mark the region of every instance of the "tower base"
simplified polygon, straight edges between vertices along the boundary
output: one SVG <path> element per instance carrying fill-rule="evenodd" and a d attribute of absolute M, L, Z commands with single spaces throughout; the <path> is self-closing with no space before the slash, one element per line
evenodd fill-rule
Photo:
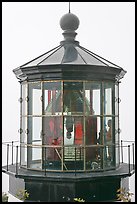
<path fill-rule="evenodd" d="M 124 178 L 115 178 L 117 177 L 109 178 L 110 177 L 104 178 L 95 178 L 90 179 L 90 178 L 86 179 L 81 177 L 81 179 L 73 178 L 68 179 L 61 177 L 60 178 L 46 177 L 45 179 L 41 178 L 24 178 L 24 179 L 13 177 L 15 176 L 10 175 L 9 178 L 9 193 L 10 193 L 14 196 L 16 196 L 19 190 L 25 190 L 29 193 L 29 197 L 24 201 L 29 202 L 43 202 L 41 201 L 48 202 L 73 202 L 75 198 L 79 198 L 83 199 L 87 202 L 108 202 L 112 202 L 117 200 L 117 190 L 121 187 L 129 188 L 129 179 L 128 177 Z"/>

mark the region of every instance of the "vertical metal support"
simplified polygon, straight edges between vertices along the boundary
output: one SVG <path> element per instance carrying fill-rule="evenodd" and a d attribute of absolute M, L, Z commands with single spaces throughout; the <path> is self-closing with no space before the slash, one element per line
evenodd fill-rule
<path fill-rule="evenodd" d="M 135 165 L 134 158 L 134 143 L 132 143 L 133 156 L 133 169 L 135 169 Z"/>
<path fill-rule="evenodd" d="M 105 119 L 104 114 L 104 102 L 105 98 L 104 89 L 104 83 L 102 80 L 101 85 L 100 100 L 100 110 L 101 108 L 100 112 L 102 116 L 101 118 L 100 116 L 101 122 L 101 126 L 100 137 L 100 141 L 103 146 L 102 153 L 102 157 L 101 155 L 102 159 L 102 169 L 106 168 L 105 167 L 105 148 L 106 150 L 105 141 L 105 137 L 104 128 L 105 130 L 104 125 L 104 117 Z"/>
<path fill-rule="evenodd" d="M 121 154 L 122 164 L 123 162 L 123 141 L 121 139 Z"/>
<path fill-rule="evenodd" d="M 130 145 L 128 145 L 128 157 L 129 169 L 129 174 L 130 172 Z"/>
<path fill-rule="evenodd" d="M 64 142 L 64 114 L 63 116 L 64 112 L 63 113 L 64 109 L 64 83 L 65 82 L 61 81 L 61 113 L 62 121 L 61 119 L 62 123 L 62 139 L 63 137 L 62 142 L 62 148 L 61 146 L 62 150 L 61 153 L 62 151 L 61 158 L 62 156 L 61 164 L 61 168 L 63 173 L 64 171 L 64 155 L 65 151 Z"/>
<path fill-rule="evenodd" d="M 12 166 L 13 164 L 13 140 L 12 142 Z"/>
<path fill-rule="evenodd" d="M 44 84 L 45 82 L 42 81 L 41 84 L 41 102 L 42 116 L 44 116 L 45 115 L 44 110 L 44 103 L 45 99 Z M 41 117 L 42 122 L 41 125 L 41 135 L 42 145 L 45 145 L 45 140 L 44 135 L 45 137 L 44 128 L 44 124 L 45 126 L 44 121 L 44 117 Z M 46 152 L 45 147 L 42 146 L 42 170 L 44 167 L 44 172 L 45 170 L 45 163 L 46 161 L 45 150 Z"/>
<path fill-rule="evenodd" d="M 44 172 L 46 177 L 46 147 L 44 147 L 45 151 L 44 156 L 45 154 L 44 163 Z"/>
<path fill-rule="evenodd" d="M 16 173 L 18 176 L 18 146 L 16 146 Z"/>
<path fill-rule="evenodd" d="M 75 148 L 75 177 L 76 175 L 76 146 Z"/>
<path fill-rule="evenodd" d="M 22 90 L 24 87 L 20 81 L 20 96 L 21 100 L 20 105 L 20 130 L 22 130 L 22 125 L 23 127 L 22 123 L 23 119 L 22 120 L 23 110 L 22 112 L 23 108 L 23 104 L 25 107 L 25 102 L 22 100 L 24 100 L 23 97 L 23 90 Z M 22 150 L 21 147 L 21 143 L 20 144 L 20 166 L 21 164 L 22 153 L 21 150 Z M 22 141 L 22 131 L 20 131 L 20 142 L 23 142 Z"/>
<path fill-rule="evenodd" d="M 85 85 L 86 82 L 83 82 L 83 101 L 84 99 L 83 107 L 84 105 L 83 110 L 84 110 L 83 113 L 83 133 L 84 131 L 83 138 L 83 146 L 84 144 L 83 149 L 83 158 L 84 166 L 83 167 L 85 172 L 86 170 L 86 158 L 87 160 L 86 155 L 86 116 L 85 112 L 86 102 L 86 95 L 85 97 L 86 93 L 85 91 L 86 87 L 86 83 Z"/>
<path fill-rule="evenodd" d="M 8 166 L 9 154 L 9 144 L 7 144 L 7 172 L 8 170 Z"/>

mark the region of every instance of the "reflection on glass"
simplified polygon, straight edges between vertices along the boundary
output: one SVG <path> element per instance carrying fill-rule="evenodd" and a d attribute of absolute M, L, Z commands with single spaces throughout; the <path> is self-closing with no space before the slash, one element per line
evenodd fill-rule
<path fill-rule="evenodd" d="M 116 145 L 115 147 L 115 151 L 116 161 L 116 166 L 118 167 L 120 163 L 120 147 Z"/>
<path fill-rule="evenodd" d="M 87 110 L 90 110 L 90 114 L 95 115 L 100 115 L 100 99 L 101 87 L 99 83 L 96 83 L 88 82 L 86 83 L 85 84 L 85 96 L 88 102 L 87 101 L 88 107 L 88 109 L 86 109 L 86 113 L 88 113 Z"/>
<path fill-rule="evenodd" d="M 115 146 L 116 150 L 115 148 L 116 162 L 116 166 L 118 166 L 120 162 L 120 150 L 119 143 L 120 145 L 119 139 L 118 126 L 119 128 L 118 123 L 118 117 L 115 117 Z"/>
<path fill-rule="evenodd" d="M 61 110 L 62 112 L 61 107 L 61 82 L 44 82 L 44 114 L 49 115 L 61 115 Z"/>
<path fill-rule="evenodd" d="M 29 97 L 28 101 L 29 105 L 29 115 L 41 115 L 42 113 L 42 106 L 41 97 L 42 93 L 41 88 L 41 83 L 39 82 L 37 83 L 30 83 L 29 86 Z"/>
<path fill-rule="evenodd" d="M 27 164 L 27 147 L 23 144 L 21 144 L 21 153 L 20 151 L 21 155 L 21 166 L 26 166 Z"/>
<path fill-rule="evenodd" d="M 106 83 L 104 85 L 104 114 L 108 115 L 112 114 L 112 84 Z"/>
<path fill-rule="evenodd" d="M 96 117 L 91 116 L 87 117 L 86 118 L 85 125 L 86 129 L 85 136 L 86 134 L 85 138 L 86 136 L 86 143 L 87 145 L 100 144 L 102 143 L 102 138 L 100 136 L 101 127 L 100 124 L 100 117 Z"/>
<path fill-rule="evenodd" d="M 118 127 L 119 129 L 118 122 L 118 117 L 115 117 L 115 143 L 118 144 L 119 144 L 119 140 Z"/>
<path fill-rule="evenodd" d="M 29 117 L 28 120 L 28 134 L 29 132 L 28 137 L 28 143 L 31 144 L 32 144 L 33 141 L 41 141 L 42 137 L 41 139 L 42 124 L 42 117 Z"/>
<path fill-rule="evenodd" d="M 105 149 L 104 147 L 104 168 L 107 168 L 105 169 L 109 168 L 108 169 L 114 167 L 115 165 L 115 161 L 114 156 L 115 146 L 111 144 L 108 145 L 108 147 L 107 145 Z M 110 156 L 108 158 L 108 155 L 112 155 Z"/>
<path fill-rule="evenodd" d="M 104 144 L 112 144 L 113 138 L 112 132 L 113 130 L 112 123 L 113 125 L 112 121 L 112 117 L 104 117 Z"/>
<path fill-rule="evenodd" d="M 25 146 L 27 143 L 27 136 L 26 132 L 27 128 L 27 117 L 22 117 L 21 124 L 22 133 L 20 135 L 21 151 L 20 150 L 21 158 L 21 164 L 22 166 L 26 166 L 27 164 L 27 147 Z"/>
<path fill-rule="evenodd" d="M 31 124 L 32 130 L 32 141 L 37 140 L 41 140 L 42 138 L 41 137 L 42 123 L 42 118 L 40 117 L 33 117 L 29 120 L 33 120 L 30 122 L 32 122 L 32 126 Z"/>
<path fill-rule="evenodd" d="M 36 162 L 39 163 L 41 162 L 42 156 L 42 148 L 39 146 L 43 144 L 42 143 L 41 141 L 39 142 L 32 142 L 33 146 L 34 145 L 32 149 L 32 159 L 36 164 Z"/>
<path fill-rule="evenodd" d="M 114 166 L 114 155 L 115 157 L 114 150 L 115 147 L 113 142 L 114 141 L 113 128 L 113 121 L 112 117 L 104 117 L 104 146 L 105 144 L 104 151 L 104 165 L 105 167 L 109 167 Z"/>
<path fill-rule="evenodd" d="M 79 145 L 83 144 L 83 117 L 66 116 L 65 118 L 64 116 L 64 145 Z"/>
<path fill-rule="evenodd" d="M 45 167 L 48 171 L 48 169 L 61 170 L 62 156 L 62 149 L 61 147 L 57 147 L 54 143 L 55 147 L 46 147 L 45 152 Z"/>
<path fill-rule="evenodd" d="M 62 122 L 63 118 L 59 116 L 50 116 L 52 117 L 48 116 L 50 117 L 43 117 L 43 131 L 44 135 L 43 142 L 45 145 L 60 145 L 62 144 L 62 140 L 63 136 L 62 135 Z"/>
<path fill-rule="evenodd" d="M 63 95 L 64 101 L 63 100 L 64 104 L 63 110 L 65 114 L 81 114 L 79 113 L 83 114 L 83 103 L 84 105 L 83 96 L 83 83 L 79 82 L 64 82 L 64 91 Z"/>
<path fill-rule="evenodd" d="M 102 147 L 96 147 L 90 146 L 92 147 L 86 147 L 86 170 L 101 170 L 102 168 L 103 151 Z"/>

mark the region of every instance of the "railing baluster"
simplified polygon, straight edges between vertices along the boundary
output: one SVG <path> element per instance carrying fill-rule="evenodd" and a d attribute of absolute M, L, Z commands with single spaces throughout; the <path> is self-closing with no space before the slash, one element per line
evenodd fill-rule
<path fill-rule="evenodd" d="M 123 141 L 121 139 L 121 158 L 123 164 Z"/>
<path fill-rule="evenodd" d="M 16 146 L 16 173 L 18 176 L 18 146 Z"/>
<path fill-rule="evenodd" d="M 130 145 L 128 145 L 128 157 L 129 169 L 129 175 L 130 173 Z"/>
<path fill-rule="evenodd" d="M 76 146 L 75 148 L 75 177 L 76 175 Z"/>
<path fill-rule="evenodd" d="M 132 143 L 133 155 L 133 169 L 135 169 L 134 156 L 134 143 Z"/>
<path fill-rule="evenodd" d="M 45 158 L 44 161 L 45 159 L 44 165 L 45 175 L 46 177 L 46 148 L 45 146 L 45 151 L 44 156 L 45 154 Z"/>
<path fill-rule="evenodd" d="M 7 170 L 8 172 L 8 167 L 9 155 L 9 144 L 7 144 Z"/>
<path fill-rule="evenodd" d="M 12 142 L 12 166 L 13 164 L 13 140 Z"/>

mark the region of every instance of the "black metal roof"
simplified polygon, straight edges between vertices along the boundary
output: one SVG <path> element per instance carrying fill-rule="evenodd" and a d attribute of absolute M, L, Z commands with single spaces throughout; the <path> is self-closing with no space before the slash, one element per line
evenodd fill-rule
<path fill-rule="evenodd" d="M 68 43 L 63 43 L 47 52 L 28 62 L 21 66 L 20 66 L 21 68 L 34 66 L 49 65 L 65 64 L 86 65 L 105 66 L 110 67 L 115 67 L 119 69 L 121 69 L 121 67 L 103 58 L 98 55 L 79 45 L 79 43 L 71 42 L 66 42 Z"/>
<path fill-rule="evenodd" d="M 39 79 L 64 79 L 72 77 L 75 79 L 89 79 L 113 79 L 113 80 L 122 78 L 126 72 L 123 68 L 109 61 L 89 50 L 81 46 L 80 46 L 79 42 L 75 40 L 76 33 L 75 31 L 78 27 L 79 23 L 78 19 L 74 14 L 68 13 L 61 18 L 60 25 L 63 30 L 65 30 L 63 34 L 64 40 L 60 42 L 60 45 L 43 54 L 28 62 L 13 70 L 13 71 L 20 80 L 26 80 L 26 79 L 30 80 Z"/>

